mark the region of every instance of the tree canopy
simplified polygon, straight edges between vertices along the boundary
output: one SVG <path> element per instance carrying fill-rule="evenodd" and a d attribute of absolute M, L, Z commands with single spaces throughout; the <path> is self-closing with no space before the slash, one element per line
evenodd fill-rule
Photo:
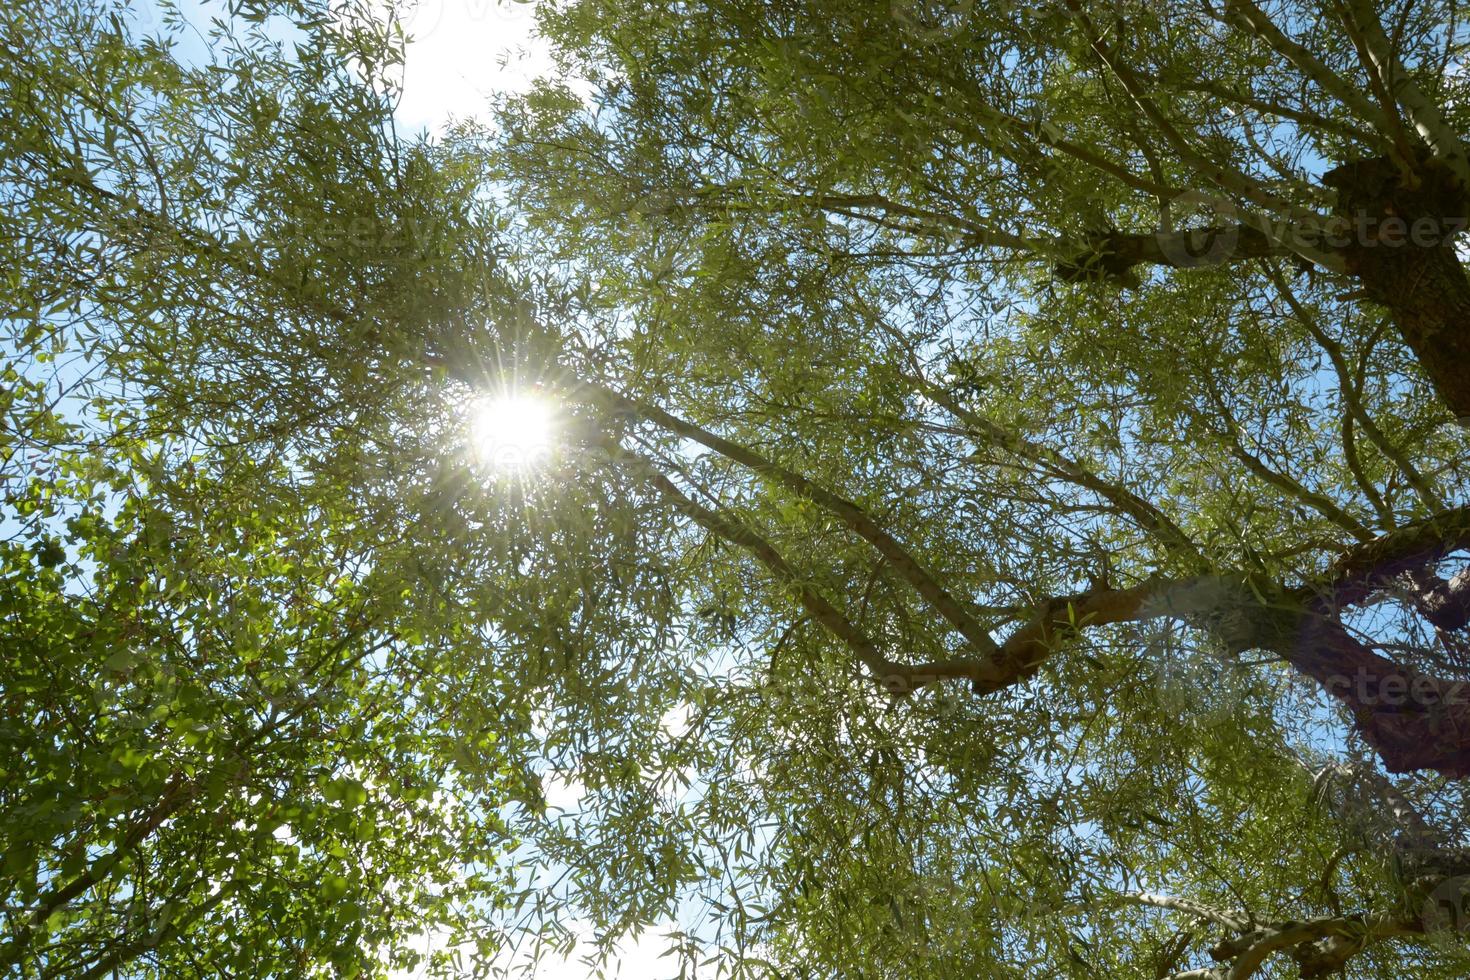
<path fill-rule="evenodd" d="M 0 185 L 6 211 L 3 616 L 5 942 L 0 959 L 16 975 L 387 975 L 432 938 L 445 976 L 488 972 L 500 945 L 555 947 L 590 929 L 595 961 L 625 935 L 672 921 L 668 974 L 768 977 L 1459 977 L 1470 968 L 1470 493 L 1470 287 L 1460 253 L 1470 211 L 1465 11 L 1455 2 L 827 2 L 568 0 L 537 7 L 562 73 L 439 135 L 406 137 L 392 126 L 405 41 L 391 9 L 307 0 L 236 5 L 196 51 L 178 19 L 150 36 L 101 0 L 12 9 L 0 24 Z M 485 399 L 533 399 L 549 417 L 550 448 L 527 460 L 487 459 L 474 440 Z"/>

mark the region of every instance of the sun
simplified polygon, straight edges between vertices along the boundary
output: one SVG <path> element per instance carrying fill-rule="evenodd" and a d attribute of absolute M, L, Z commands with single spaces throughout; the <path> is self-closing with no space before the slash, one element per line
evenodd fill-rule
<path fill-rule="evenodd" d="M 476 400 L 471 406 L 468 418 L 470 446 L 476 458 L 498 470 L 522 471 L 536 467 L 547 459 L 553 446 L 555 425 L 553 407 L 544 398 L 530 394 L 518 392 L 484 396 Z"/>

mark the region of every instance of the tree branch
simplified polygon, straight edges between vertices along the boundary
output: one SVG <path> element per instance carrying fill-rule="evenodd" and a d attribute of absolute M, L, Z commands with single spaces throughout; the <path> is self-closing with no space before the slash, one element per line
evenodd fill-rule
<path fill-rule="evenodd" d="M 1250 917 L 1243 914 L 1224 911 L 1192 900 L 1145 892 L 1120 895 L 1120 899 L 1126 902 L 1185 913 L 1214 923 L 1230 930 L 1244 930 L 1250 928 L 1252 924 Z"/>
<path fill-rule="evenodd" d="M 1304 76 L 1357 113 L 1381 135 L 1390 125 L 1381 110 L 1372 105 L 1356 88 L 1321 61 L 1302 45 L 1286 36 L 1274 22 L 1251 0 L 1227 0 L 1225 7 L 1226 22 L 1259 38 L 1300 71 Z M 1391 149 L 1391 142 L 1385 141 L 1383 149 Z"/>
<path fill-rule="evenodd" d="M 1268 237 L 1249 223 L 1173 231 L 1161 230 L 1151 233 L 1107 232 L 1076 246 L 1076 250 L 1055 265 L 1056 275 L 1065 281 L 1074 282 L 1107 279 L 1133 284 L 1138 281 L 1132 271 L 1140 266 L 1159 266 L 1181 269 L 1211 267 L 1245 259 L 1293 255 L 1292 250 Z"/>
<path fill-rule="evenodd" d="M 588 383 L 584 388 L 614 408 L 647 420 L 675 434 L 695 441 L 717 453 L 810 499 L 839 518 L 848 529 L 870 543 L 906 581 L 977 650 L 990 655 L 999 648 L 988 632 L 964 606 L 962 601 L 943 588 L 935 577 L 903 545 L 856 504 L 758 453 L 654 406 L 631 398 L 608 388 Z"/>
<path fill-rule="evenodd" d="M 1470 503 L 1445 510 L 1385 533 L 1362 543 L 1346 552 L 1331 565 L 1324 575 L 1297 590 L 1300 599 L 1313 594 L 1339 606 L 1359 603 L 1374 591 L 1383 587 L 1406 572 L 1432 564 L 1454 551 L 1470 548 Z"/>
<path fill-rule="evenodd" d="M 800 604 L 812 618 L 847 645 L 859 662 L 865 666 L 876 681 L 883 682 L 901 668 L 882 655 L 871 639 L 800 575 L 794 567 L 763 537 L 744 525 L 725 515 L 698 503 L 685 494 L 651 461 L 608 440 L 602 444 L 614 460 L 632 465 L 676 509 L 723 540 L 746 550 L 762 564 L 772 576 L 793 592 Z"/>
<path fill-rule="evenodd" d="M 1403 106 L 1419 135 L 1437 159 L 1449 167 L 1459 180 L 1462 188 L 1470 188 L 1470 165 L 1463 142 L 1435 103 L 1419 88 L 1393 49 L 1371 4 L 1362 0 L 1345 0 L 1350 16 L 1349 30 L 1355 27 L 1368 56 L 1397 103 Z"/>
<path fill-rule="evenodd" d="M 1147 531 L 1158 536 L 1166 550 L 1184 559 L 1192 569 L 1203 571 L 1205 563 L 1195 542 L 1163 511 L 1126 487 L 1104 479 L 1055 449 L 1032 441 L 988 418 L 961 405 L 948 390 L 917 374 L 911 377 L 925 395 L 944 408 L 972 430 L 972 437 L 980 437 L 1016 455 L 1051 468 L 1067 481 L 1095 493 Z"/>

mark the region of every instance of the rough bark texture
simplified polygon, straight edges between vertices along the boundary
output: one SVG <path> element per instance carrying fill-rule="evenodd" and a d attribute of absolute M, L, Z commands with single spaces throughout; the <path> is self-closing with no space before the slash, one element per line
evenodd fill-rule
<path fill-rule="evenodd" d="M 1209 588 L 1193 587 L 1194 609 L 1176 607 L 1175 614 L 1210 632 L 1233 651 L 1271 650 L 1314 681 L 1348 708 L 1362 737 L 1378 753 L 1389 772 L 1436 771 L 1452 778 L 1470 776 L 1470 682 L 1430 676 L 1389 660 L 1356 640 L 1340 622 L 1337 604 L 1331 595 L 1310 597 L 1310 590 L 1275 590 L 1268 582 L 1222 578 L 1209 581 Z"/>
<path fill-rule="evenodd" d="M 1055 274 L 1066 282 L 1113 280 L 1136 286 L 1139 280 L 1133 270 L 1140 265 L 1155 265 L 1176 268 L 1200 268 L 1243 259 L 1290 254 L 1287 249 L 1269 240 L 1258 230 L 1246 225 L 1224 225 L 1216 227 L 1147 233 L 1106 232 L 1081 243 L 1075 253 L 1055 266 Z"/>
<path fill-rule="evenodd" d="M 1425 675 L 1384 658 L 1357 641 L 1335 618 L 1311 610 L 1301 617 L 1296 635 L 1280 637 L 1272 648 L 1297 669 L 1320 682 L 1329 693 L 1348 707 L 1364 740 L 1378 753 L 1387 770 L 1394 773 L 1433 770 L 1452 778 L 1470 777 L 1470 683 Z"/>
<path fill-rule="evenodd" d="M 1424 160 L 1408 178 L 1386 157 L 1347 164 L 1324 174 L 1323 182 L 1337 191 L 1339 218 L 1348 223 L 1342 234 L 1349 241 L 1341 250 L 1349 273 L 1360 279 L 1367 297 L 1387 308 L 1406 345 L 1412 350 L 1439 395 L 1462 424 L 1470 423 L 1470 285 L 1455 249 L 1455 237 L 1466 228 L 1467 203 L 1464 190 L 1446 169 Z"/>
<path fill-rule="evenodd" d="M 1448 581 L 1435 578 L 1430 581 L 1421 598 L 1421 609 L 1426 619 L 1439 630 L 1449 632 L 1464 628 L 1470 621 L 1470 567 L 1460 571 Z"/>

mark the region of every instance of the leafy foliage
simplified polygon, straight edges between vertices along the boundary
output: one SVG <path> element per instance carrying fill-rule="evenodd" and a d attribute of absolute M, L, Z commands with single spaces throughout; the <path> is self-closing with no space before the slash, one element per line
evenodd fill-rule
<path fill-rule="evenodd" d="M 167 396 L 203 400 L 236 390 L 235 408 L 254 409 L 243 378 L 193 356 L 184 338 L 210 314 L 266 327 L 293 303 L 312 303 L 310 283 L 258 272 L 264 248 L 282 270 L 311 257 L 251 237 L 269 212 L 230 203 L 235 192 L 261 210 L 305 194 L 310 178 L 344 190 L 349 184 L 312 166 L 329 147 L 321 143 L 294 169 L 275 163 L 302 150 L 309 130 L 365 155 L 383 147 L 381 100 L 350 79 L 342 35 L 319 32 L 293 64 L 259 32 L 216 38 L 217 63 L 188 68 L 165 42 L 127 37 L 120 14 L 65 5 L 6 12 L 7 210 L 35 234 L 6 237 L 13 278 L 5 293 L 8 358 L 3 451 L 7 539 L 0 547 L 0 697 L 4 700 L 3 893 L 7 938 L 0 951 L 7 976 L 376 975 L 416 966 L 453 976 L 492 957 L 499 939 L 483 925 L 503 900 L 508 835 L 499 813 L 516 785 L 492 730 L 469 741 L 445 712 L 450 670 L 476 642 L 390 541 L 347 536 L 343 497 L 308 473 L 302 454 L 272 452 L 238 414 L 196 428 L 147 382 L 156 375 L 184 382 Z M 297 220 L 325 220 L 333 208 L 318 196 L 316 214 L 296 206 Z"/>
<path fill-rule="evenodd" d="M 4 196 L 20 235 L 5 237 L 12 357 L 8 427 L 7 698 L 27 724 L 4 791 L 19 843 L 6 848 L 15 962 L 76 972 L 132 957 L 164 975 L 191 957 L 256 973 L 374 971 L 405 961 L 414 916 L 492 948 L 501 928 L 554 947 L 588 923 L 605 955 L 620 936 L 677 917 L 678 959 L 748 976 L 1036 976 L 1463 975 L 1465 948 L 1425 916 L 1467 865 L 1464 726 L 1434 707 L 1467 676 L 1465 391 L 1470 354 L 1457 345 L 1467 286 L 1446 227 L 1465 211 L 1460 12 L 1440 3 L 1372 5 L 1142 4 L 647 4 L 592 0 L 543 8 L 541 26 L 594 94 L 550 81 L 435 142 L 401 140 L 389 124 L 399 41 L 359 10 L 281 3 L 219 24 L 203 61 L 132 34 L 106 7 L 6 13 Z M 486 472 L 466 442 L 466 405 L 506 388 L 553 405 L 560 447 L 517 472 Z M 1426 219 L 1438 238 L 1416 250 L 1332 238 L 1358 216 Z M 1384 704 L 1390 682 L 1423 682 L 1439 701 Z"/>

